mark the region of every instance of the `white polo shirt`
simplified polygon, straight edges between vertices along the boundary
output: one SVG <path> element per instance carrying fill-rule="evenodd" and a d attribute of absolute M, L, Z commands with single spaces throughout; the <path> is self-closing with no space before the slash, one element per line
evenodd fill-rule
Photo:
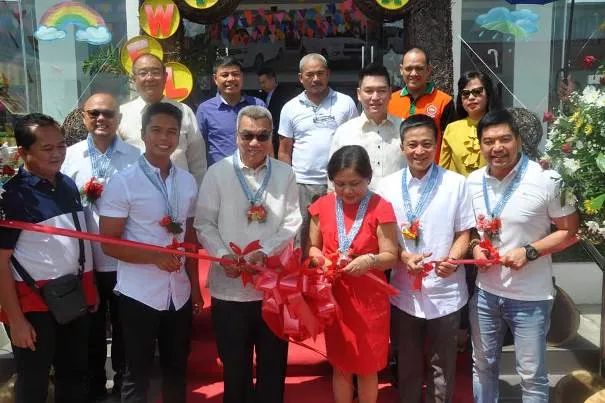
<path fill-rule="evenodd" d="M 286 103 L 282 109 L 280 117 L 280 123 L 278 131 L 279 135 L 293 139 L 292 166 L 296 175 L 297 183 L 316 185 L 327 185 L 327 165 L 329 158 L 329 153 L 334 133 L 340 125 L 358 115 L 358 111 L 352 98 L 339 92 L 329 89 L 329 93 L 322 101 L 320 105 L 316 105 L 309 100 L 304 91 L 296 97 Z"/>
<path fill-rule="evenodd" d="M 399 129 L 402 121 L 398 117 L 390 115 L 381 123 L 377 124 L 363 113 L 358 117 L 354 118 L 344 123 L 336 129 L 333 139 L 329 154 L 330 158 L 338 149 L 346 145 L 358 145 L 363 147 L 368 153 L 373 172 L 371 182 L 369 186 L 371 190 L 375 190 L 380 180 L 385 177 L 401 169 L 407 165 L 400 148 L 401 144 Z M 329 187 L 332 191 L 334 185 L 330 182 Z"/>
<path fill-rule="evenodd" d="M 543 170 L 539 164 L 529 160 L 527 170 L 520 184 L 504 208 L 500 217 L 502 221 L 500 256 L 511 250 L 541 239 L 551 233 L 551 219 L 567 216 L 575 212 L 575 207 L 567 205 L 561 206 L 560 191 L 560 174 L 551 170 Z M 479 288 L 496 295 L 507 298 L 528 301 L 548 300 L 555 298 L 552 280 L 552 260 L 549 254 L 527 264 L 520 270 L 515 270 L 502 266 L 493 266 L 487 271 L 478 273 L 476 284 Z M 492 208 L 497 204 L 520 167 L 518 162 L 514 169 L 501 181 L 488 174 L 486 166 L 471 173 L 467 180 L 471 194 L 475 216 L 482 214 L 488 217 L 485 206 L 482 187 L 483 178 L 486 178 L 490 204 Z"/>
<path fill-rule="evenodd" d="M 127 218 L 123 235 L 123 239 L 163 246 L 171 245 L 174 234 L 169 233 L 159 223 L 166 214 L 166 206 L 162 194 L 150 181 L 137 163 L 115 174 L 100 198 L 100 215 L 108 217 Z M 159 269 L 155 264 L 134 264 L 118 260 L 116 291 L 136 300 L 157 310 L 168 310 L 171 298 L 176 309 L 180 309 L 190 297 L 190 282 L 183 264 L 179 271 L 169 273 Z M 172 191 L 172 179 L 175 174 L 179 197 L 178 220 L 185 228 L 186 219 L 194 216 L 197 187 L 194 176 L 174 165 L 165 181 L 170 195 Z M 175 236 L 181 243 L 184 239 L 184 232 Z M 152 170 L 159 175 L 159 169 L 148 164 Z"/>
<path fill-rule="evenodd" d="M 61 169 L 62 173 L 69 177 L 75 182 L 78 189 L 82 189 L 84 185 L 92 176 L 92 164 L 89 153 L 87 140 L 85 139 L 69 147 L 66 153 L 66 157 Z M 125 143 L 116 136 L 115 150 L 112 155 L 108 175 L 110 177 L 117 172 L 126 168 L 136 162 L 140 154 L 140 150 L 132 146 Z M 96 242 L 92 242 L 92 248 L 95 270 L 101 272 L 115 271 L 117 268 L 117 260 L 104 254 L 100 243 Z M 99 212 L 98 203 L 90 204 L 83 201 L 85 218 L 87 227 L 89 232 L 95 233 L 99 233 Z"/>
<path fill-rule="evenodd" d="M 400 242 L 405 250 L 416 253 L 433 252 L 429 260 L 443 258 L 448 256 L 455 237 L 455 233 L 473 228 L 475 225 L 469 193 L 463 176 L 438 166 L 433 165 L 421 180 L 414 178 L 407 167 L 407 184 L 413 206 L 417 205 L 421 189 L 428 180 L 433 169 L 440 170 L 436 185 L 426 209 L 420 218 L 421 229 L 419 243 L 415 247 L 415 241 L 400 237 Z M 409 274 L 407 268 L 400 264 L 393 272 L 391 284 L 400 290 L 399 294 L 391 298 L 391 303 L 403 311 L 418 318 L 433 319 L 453 313 L 462 308 L 467 301 L 468 294 L 463 266 L 447 278 L 438 277 L 433 269 L 423 280 L 420 292 L 411 289 L 413 279 Z M 408 223 L 407 214 L 403 204 L 402 190 L 402 181 L 403 169 L 380 181 L 377 192 L 393 205 L 399 227 Z"/>
<path fill-rule="evenodd" d="M 189 106 L 182 103 L 171 100 L 164 97 L 161 101 L 177 107 L 182 113 L 181 129 L 178 146 L 171 156 L 172 161 L 178 166 L 192 174 L 195 178 L 199 186 L 207 169 L 206 152 L 206 145 L 201 133 L 194 113 Z M 147 104 L 141 97 L 137 98 L 127 103 L 120 106 L 120 112 L 122 115 L 122 119 L 118 129 L 118 133 L 125 142 L 139 148 L 143 153 L 145 150 L 145 145 L 141 137 L 142 123 L 142 115 Z"/>
<path fill-rule="evenodd" d="M 267 168 L 265 164 L 254 170 L 243 165 L 241 161 L 231 156 L 223 159 L 210 167 L 200 189 L 194 224 L 200 242 L 211 255 L 220 257 L 232 253 L 228 243 L 232 242 L 242 248 L 256 240 L 260 241 L 264 254 L 271 255 L 278 253 L 293 240 L 302 223 L 295 176 L 291 167 L 278 160 L 271 159 L 272 171 L 262 203 L 267 210 L 267 218 L 264 223 L 248 222 L 246 212 L 249 207 L 249 203 L 238 181 L 234 168 L 234 162 L 239 165 L 251 191 L 255 192 L 260 187 Z M 214 264 L 209 274 L 209 286 L 212 297 L 223 300 L 243 302 L 263 300 L 263 293 L 255 289 L 249 283 L 244 289 L 241 278 L 229 278 L 222 267 Z"/>

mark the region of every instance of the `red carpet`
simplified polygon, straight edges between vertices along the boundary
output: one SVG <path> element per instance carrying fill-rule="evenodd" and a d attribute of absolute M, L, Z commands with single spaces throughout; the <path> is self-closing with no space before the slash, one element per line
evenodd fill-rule
<path fill-rule="evenodd" d="M 223 394 L 222 371 L 218 363 L 218 357 L 210 317 L 209 307 L 205 306 L 204 313 L 197 318 L 194 324 L 194 333 L 189 363 L 189 388 L 190 392 L 188 402 L 195 403 L 200 402 L 221 403 Z M 289 349 L 288 366 L 285 393 L 285 403 L 333 403 L 331 387 L 331 368 L 329 364 L 322 356 L 308 349 L 291 343 Z M 471 363 L 469 354 L 465 353 L 458 356 L 456 387 L 454 399 L 455 403 L 469 403 L 473 402 L 472 395 Z M 389 384 L 387 373 L 382 373 L 378 402 L 395 402 L 398 391 Z M 324 339 L 320 337 L 316 342 L 308 341 L 305 343 L 321 351 L 325 351 Z M 206 304 L 211 301 L 206 288 L 203 288 Z M 200 283 L 205 284 L 205 273 L 200 273 Z"/>

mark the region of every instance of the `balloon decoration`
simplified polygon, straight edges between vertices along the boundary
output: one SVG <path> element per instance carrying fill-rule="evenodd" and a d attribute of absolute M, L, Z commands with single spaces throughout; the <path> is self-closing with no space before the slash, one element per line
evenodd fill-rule
<path fill-rule="evenodd" d="M 180 23 L 180 14 L 176 5 L 170 0 L 146 0 L 141 6 L 139 12 L 139 20 L 141 29 L 147 34 L 158 39 L 164 39 L 173 35 L 176 31 Z"/>
<path fill-rule="evenodd" d="M 183 100 L 189 96 L 193 87 L 193 76 L 189 69 L 183 64 L 176 62 L 169 62 L 165 64 L 167 76 L 164 94 L 166 97 L 179 102 Z"/>
<path fill-rule="evenodd" d="M 371 1 L 365 0 L 354 0 L 355 5 L 369 18 L 378 21 L 387 21 L 385 22 L 396 21 L 402 19 L 405 13 L 409 12 L 411 8 L 419 3 L 426 1 L 427 0 L 375 0 Z"/>
<path fill-rule="evenodd" d="M 210 8 L 214 6 L 218 3 L 218 0 L 185 0 L 186 3 L 190 6 L 197 9 L 206 9 Z"/>
<path fill-rule="evenodd" d="M 410 0 L 375 0 L 375 2 L 379 4 L 382 7 L 389 10 L 399 10 L 403 8 L 409 1 Z"/>
<path fill-rule="evenodd" d="M 136 36 L 127 41 L 122 47 L 120 53 L 120 61 L 123 68 L 128 74 L 132 74 L 132 63 L 138 57 L 143 54 L 150 53 L 162 60 L 164 53 L 161 45 L 158 41 L 151 37 L 145 36 Z"/>

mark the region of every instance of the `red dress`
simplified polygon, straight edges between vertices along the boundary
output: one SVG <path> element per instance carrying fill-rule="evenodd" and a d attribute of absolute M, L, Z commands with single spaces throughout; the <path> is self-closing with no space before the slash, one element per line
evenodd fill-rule
<path fill-rule="evenodd" d="M 386 366 L 388 353 L 390 309 L 388 296 L 374 289 L 363 276 L 359 277 L 344 275 L 337 279 L 333 286 L 333 294 L 341 310 L 342 317 L 326 328 L 325 335 L 327 354 L 329 360 L 333 366 L 343 371 L 363 375 L 369 375 L 377 372 Z M 372 195 L 361 227 L 351 246 L 351 255 L 355 256 L 370 253 L 378 254 L 379 250 L 377 231 L 379 224 L 396 223 L 396 218 L 391 204 L 377 195 Z M 323 242 L 322 253 L 327 256 L 338 251 L 338 239 L 336 219 L 335 194 L 329 194 L 320 198 L 309 207 L 310 216 L 318 216 Z M 345 229 L 349 231 L 355 219 L 359 205 L 344 205 Z M 377 270 L 369 270 L 381 279 L 386 281 L 384 273 Z"/>

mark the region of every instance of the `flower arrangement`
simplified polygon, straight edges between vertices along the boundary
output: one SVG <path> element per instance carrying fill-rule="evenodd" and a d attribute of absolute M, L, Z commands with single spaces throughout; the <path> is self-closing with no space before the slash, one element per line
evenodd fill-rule
<path fill-rule="evenodd" d="M 597 86 L 587 86 L 581 93 L 575 92 L 571 94 L 565 107 L 566 114 L 559 110 L 555 115 L 546 112 L 544 119 L 550 123 L 545 155 L 540 162 L 544 168 L 551 168 L 559 172 L 562 178 L 562 202 L 569 204 L 577 204 L 581 217 L 580 235 L 595 245 L 602 245 L 598 248 L 605 251 L 605 100 L 605 88 Z M 583 59 L 586 67 L 594 68 L 597 62 L 595 58 L 587 56 Z M 602 65 L 597 68 L 597 74 L 603 74 L 605 67 Z"/>
<path fill-rule="evenodd" d="M 0 187 L 16 174 L 16 169 L 18 165 L 19 161 L 19 157 L 16 151 L 16 147 L 9 147 L 6 143 L 0 145 Z"/>
<path fill-rule="evenodd" d="M 104 182 L 97 178 L 93 176 L 85 183 L 80 191 L 81 197 L 85 199 L 88 204 L 94 204 L 100 197 L 104 189 Z"/>

